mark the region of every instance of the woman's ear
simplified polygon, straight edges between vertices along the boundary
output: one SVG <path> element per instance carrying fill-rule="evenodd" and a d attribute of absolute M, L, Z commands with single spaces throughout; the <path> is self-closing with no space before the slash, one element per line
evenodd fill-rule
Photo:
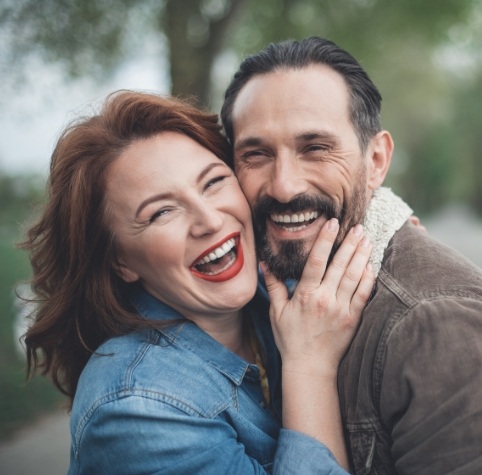
<path fill-rule="evenodd" d="M 372 138 L 367 150 L 368 155 L 367 160 L 368 184 L 368 188 L 373 191 L 382 185 L 389 168 L 394 147 L 393 139 L 388 131 L 382 130 Z"/>
<path fill-rule="evenodd" d="M 119 260 L 114 266 L 114 268 L 118 276 L 127 283 L 131 283 L 135 282 L 139 280 L 139 275 L 128 267 L 122 260 Z"/>

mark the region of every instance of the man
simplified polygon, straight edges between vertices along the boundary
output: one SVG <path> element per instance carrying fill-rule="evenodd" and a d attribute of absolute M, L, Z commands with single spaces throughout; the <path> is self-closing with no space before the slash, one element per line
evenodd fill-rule
<path fill-rule="evenodd" d="M 298 279 L 311 246 L 322 224 L 334 216 L 340 220 L 339 243 L 354 224 L 362 222 L 373 244 L 372 262 L 378 276 L 374 293 L 364 312 L 361 325 L 339 369 L 339 393 L 345 433 L 353 471 L 357 474 L 482 474 L 482 277 L 481 272 L 450 249 L 436 242 L 410 222 L 411 209 L 388 189 L 381 186 L 388 171 L 393 150 L 392 137 L 380 124 L 381 95 L 369 77 L 353 57 L 331 42 L 320 38 L 309 38 L 300 42 L 292 41 L 272 45 L 244 61 L 227 90 L 221 114 L 226 133 L 233 146 L 235 170 L 253 211 L 260 257 L 280 280 Z"/>

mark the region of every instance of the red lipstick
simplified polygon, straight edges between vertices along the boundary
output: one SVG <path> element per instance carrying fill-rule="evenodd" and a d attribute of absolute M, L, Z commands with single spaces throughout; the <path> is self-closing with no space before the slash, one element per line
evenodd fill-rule
<path fill-rule="evenodd" d="M 244 255 L 239 233 L 233 233 L 218 243 L 212 246 L 198 257 L 195 262 L 199 262 L 198 261 L 228 240 L 234 237 L 236 240 L 236 258 L 234 263 L 226 270 L 214 275 L 210 275 L 199 272 L 193 265 L 190 269 L 195 276 L 204 280 L 212 282 L 222 282 L 227 281 L 235 277 L 240 272 L 244 265 Z"/>

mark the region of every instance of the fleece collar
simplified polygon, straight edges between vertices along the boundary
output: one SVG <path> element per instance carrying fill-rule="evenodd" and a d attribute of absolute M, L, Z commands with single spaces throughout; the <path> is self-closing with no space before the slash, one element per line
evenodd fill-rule
<path fill-rule="evenodd" d="M 392 237 L 402 226 L 413 213 L 412 209 L 399 197 L 392 192 L 390 188 L 381 187 L 374 191 L 372 198 L 367 209 L 363 225 L 366 233 L 370 239 L 373 246 L 371 260 L 374 270 L 376 276 L 381 268 L 384 253 Z"/>

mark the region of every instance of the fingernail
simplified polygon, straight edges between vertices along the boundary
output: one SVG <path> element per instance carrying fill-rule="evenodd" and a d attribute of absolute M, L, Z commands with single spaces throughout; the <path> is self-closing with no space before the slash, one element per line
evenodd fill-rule
<path fill-rule="evenodd" d="M 369 247 L 370 243 L 371 243 L 369 238 L 368 237 L 364 237 L 364 238 L 361 243 L 361 246 L 367 248 L 365 247 Z"/>
<path fill-rule="evenodd" d="M 353 228 L 353 234 L 356 236 L 361 236 L 363 232 L 363 227 L 360 223 Z"/>
<path fill-rule="evenodd" d="M 336 218 L 332 218 L 328 223 L 328 229 L 331 231 L 335 231 L 337 230 L 339 226 L 338 221 Z"/>

